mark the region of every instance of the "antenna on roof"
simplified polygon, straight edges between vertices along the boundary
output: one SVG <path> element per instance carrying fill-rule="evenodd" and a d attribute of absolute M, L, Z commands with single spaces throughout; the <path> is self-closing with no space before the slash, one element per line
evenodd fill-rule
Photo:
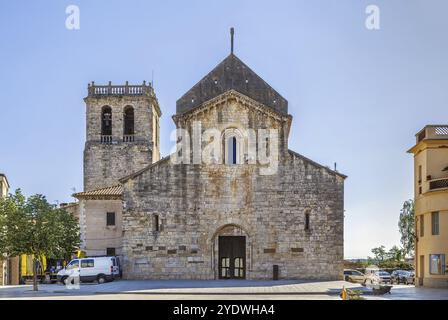
<path fill-rule="evenodd" d="M 152 68 L 151 82 L 151 87 L 155 88 L 154 87 L 154 71 Z"/>
<path fill-rule="evenodd" d="M 231 54 L 233 54 L 234 48 L 234 28 L 232 27 L 230 28 L 231 40 Z"/>

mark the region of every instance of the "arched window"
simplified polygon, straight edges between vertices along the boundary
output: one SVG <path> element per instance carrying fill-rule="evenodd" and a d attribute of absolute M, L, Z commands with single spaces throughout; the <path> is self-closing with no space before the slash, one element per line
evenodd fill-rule
<path fill-rule="evenodd" d="M 129 106 L 126 106 L 124 110 L 124 135 L 133 135 L 134 133 L 134 111 L 133 107 Z"/>
<path fill-rule="evenodd" d="M 228 138 L 227 149 L 227 163 L 230 164 L 237 164 L 237 140 L 235 136 Z"/>
<path fill-rule="evenodd" d="M 244 143 L 244 139 L 241 133 L 238 129 L 234 128 L 229 128 L 224 131 L 223 136 L 223 151 L 224 159 L 226 164 L 231 165 L 243 163 Z"/>
<path fill-rule="evenodd" d="M 111 107 L 107 106 L 102 107 L 101 120 L 101 135 L 106 136 L 111 136 L 112 134 L 112 112 Z"/>

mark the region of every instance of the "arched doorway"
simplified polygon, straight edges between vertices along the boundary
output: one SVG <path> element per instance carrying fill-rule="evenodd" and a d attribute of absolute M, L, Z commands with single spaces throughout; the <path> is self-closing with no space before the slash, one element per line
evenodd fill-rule
<path fill-rule="evenodd" d="M 250 260 L 250 240 L 247 233 L 239 225 L 229 224 L 218 229 L 214 235 L 213 239 L 215 260 L 215 278 L 220 279 L 246 279 L 248 271 L 248 263 Z"/>
<path fill-rule="evenodd" d="M 218 236 L 218 279 L 246 279 L 246 236 Z"/>

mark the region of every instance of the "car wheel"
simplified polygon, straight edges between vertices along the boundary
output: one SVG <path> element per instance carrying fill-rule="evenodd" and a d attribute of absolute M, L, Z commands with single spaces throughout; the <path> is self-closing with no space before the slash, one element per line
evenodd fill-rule
<path fill-rule="evenodd" d="M 104 275 L 99 275 L 97 279 L 98 284 L 102 284 L 106 282 L 106 279 Z"/>

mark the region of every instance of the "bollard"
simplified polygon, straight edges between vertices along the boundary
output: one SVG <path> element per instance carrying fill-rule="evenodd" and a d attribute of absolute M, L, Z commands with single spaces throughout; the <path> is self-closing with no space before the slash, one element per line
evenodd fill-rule
<path fill-rule="evenodd" d="M 347 300 L 347 290 L 346 292 L 345 286 L 343 286 L 342 293 L 342 300 Z"/>

